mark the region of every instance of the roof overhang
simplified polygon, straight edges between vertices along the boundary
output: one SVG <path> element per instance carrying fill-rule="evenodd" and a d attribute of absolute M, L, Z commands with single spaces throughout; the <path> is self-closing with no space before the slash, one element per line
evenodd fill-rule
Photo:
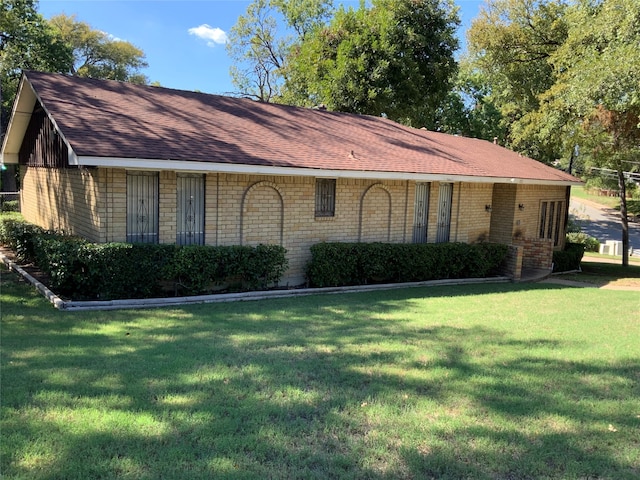
<path fill-rule="evenodd" d="M 334 170 L 293 167 L 273 166 L 177 160 L 150 159 L 80 156 L 71 155 L 69 159 L 71 165 L 110 168 L 120 168 L 134 170 L 151 170 L 155 171 L 166 170 L 181 172 L 224 173 L 283 176 L 305 176 L 331 178 L 339 178 L 381 180 L 411 180 L 421 182 L 456 182 L 479 183 L 496 183 L 563 186 L 582 185 L 581 181 L 555 180 L 546 180 L 508 177 L 491 177 L 460 175 L 381 171 L 345 170 Z"/>
<path fill-rule="evenodd" d="M 76 157 L 71 147 L 51 115 L 46 108 L 26 76 L 23 73 L 20 83 L 12 111 L 8 127 L 0 149 L 0 164 L 19 164 L 19 152 L 29 125 L 35 104 L 39 101 L 53 125 L 55 129 L 62 138 L 68 150 L 69 163 Z"/>
<path fill-rule="evenodd" d="M 37 100 L 36 93 L 24 75 L 21 79 L 17 94 L 14 103 L 9 123 L 2 145 L 0 152 L 0 163 L 5 164 L 17 164 L 19 151 L 25 134 L 29 124 L 33 110 Z"/>

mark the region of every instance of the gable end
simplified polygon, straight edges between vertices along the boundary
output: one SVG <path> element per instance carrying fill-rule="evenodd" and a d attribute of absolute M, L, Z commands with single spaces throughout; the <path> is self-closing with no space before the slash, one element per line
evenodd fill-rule
<path fill-rule="evenodd" d="M 39 102 L 36 102 L 18 154 L 20 164 L 35 167 L 60 168 L 68 168 L 68 149 L 62 137 L 58 132 Z"/>

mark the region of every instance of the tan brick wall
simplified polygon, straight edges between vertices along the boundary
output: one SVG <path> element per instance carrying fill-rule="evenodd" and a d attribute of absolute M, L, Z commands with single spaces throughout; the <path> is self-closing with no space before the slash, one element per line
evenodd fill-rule
<path fill-rule="evenodd" d="M 101 177 L 103 180 L 103 188 L 105 200 L 105 215 L 103 233 L 106 242 L 126 242 L 126 213 L 127 206 L 126 195 L 127 191 L 126 176 L 126 171 L 123 169 L 101 169 Z"/>
<path fill-rule="evenodd" d="M 454 200 L 457 195 L 457 201 L 453 203 L 456 209 L 452 211 L 452 232 L 456 233 L 450 236 L 453 241 L 468 243 L 473 243 L 481 241 L 489 241 L 492 212 L 487 211 L 486 206 L 492 204 L 492 198 L 493 186 L 490 184 L 482 184 L 462 183 L 454 186 Z"/>
<path fill-rule="evenodd" d="M 247 190 L 243 199 L 241 219 L 242 236 L 241 244 L 246 245 L 269 244 L 282 245 L 283 235 L 284 203 L 283 195 L 279 187 L 271 182 L 260 181 L 254 184 Z"/>
<path fill-rule="evenodd" d="M 540 208 L 543 201 L 563 202 L 563 208 L 566 209 L 566 187 L 562 186 L 527 185 L 505 184 L 496 184 L 493 190 L 491 231 L 490 238 L 493 242 L 509 244 L 513 242 L 518 243 L 524 240 L 535 239 L 539 236 L 540 220 Z M 564 244 L 564 236 L 560 235 L 559 244 L 555 249 L 560 249 Z M 564 229 L 564 221 L 560 228 Z"/>
<path fill-rule="evenodd" d="M 25 220 L 48 229 L 62 230 L 71 234 L 83 236 L 91 241 L 99 242 L 104 240 L 100 233 L 102 228 L 100 216 L 102 212 L 100 198 L 100 171 L 96 169 L 57 169 L 23 166 L 21 182 L 22 187 L 20 200 L 21 210 Z"/>
<path fill-rule="evenodd" d="M 159 208 L 158 213 L 159 243 L 176 243 L 177 221 L 177 203 L 176 180 L 176 173 L 169 171 L 161 171 L 159 174 Z"/>
<path fill-rule="evenodd" d="M 530 268 L 551 269 L 552 264 L 553 244 L 551 240 L 545 239 L 537 239 L 531 238 L 529 239 L 514 240 L 514 244 L 523 247 L 523 251 L 522 268 Z"/>
<path fill-rule="evenodd" d="M 369 187 L 364 194 L 361 202 L 362 206 L 360 213 L 360 236 L 359 240 L 362 242 L 390 242 L 392 212 L 392 199 L 389 190 L 383 185 L 378 183 Z"/>
<path fill-rule="evenodd" d="M 514 238 L 523 239 L 538 238 L 540 225 L 540 210 L 542 201 L 551 202 L 563 202 L 563 209 L 567 209 L 566 198 L 566 187 L 557 186 L 518 185 L 516 199 L 514 203 L 515 212 L 514 215 Z M 559 244 L 555 249 L 561 249 L 564 245 L 564 236 L 560 234 Z M 521 204 L 523 207 L 522 211 L 517 207 Z M 564 212 L 562 229 L 564 229 Z"/>
<path fill-rule="evenodd" d="M 502 274 L 511 277 L 515 281 L 520 281 L 522 274 L 524 247 L 521 245 L 509 245 L 508 247 L 507 256 L 504 261 L 500 271 Z"/>
<path fill-rule="evenodd" d="M 415 181 L 382 181 L 355 179 L 336 179 L 335 217 L 315 217 L 315 178 L 208 173 L 205 178 L 205 243 L 212 245 L 230 245 L 268 243 L 282 244 L 287 250 L 290 268 L 283 283 L 293 285 L 304 282 L 304 269 L 310 257 L 309 249 L 313 244 L 324 241 L 387 241 L 400 243 L 412 241 L 415 194 Z M 22 204 L 26 219 L 49 228 L 61 228 L 85 236 L 94 241 L 126 241 L 126 171 L 122 169 L 78 170 L 57 170 L 28 168 L 24 177 Z M 518 232 L 525 259 L 530 254 L 538 264 L 546 262 L 550 252 L 544 246 L 539 253 L 534 242 L 523 242 L 530 236 L 535 238 L 538 229 L 540 201 L 565 201 L 565 187 L 558 187 L 457 183 L 453 185 L 450 240 L 470 243 L 485 240 L 513 243 L 512 238 Z M 159 214 L 160 242 L 174 244 L 176 232 L 176 173 L 160 172 Z M 430 188 L 427 241 L 434 242 L 437 232 L 439 183 L 433 181 Z M 492 205 L 492 212 L 486 212 L 485 205 Z M 523 203 L 524 210 L 517 209 L 518 203 Z"/>
<path fill-rule="evenodd" d="M 514 217 L 516 204 L 517 185 L 513 184 L 496 184 L 493 188 L 493 193 L 491 201 L 492 206 L 490 230 L 490 241 L 497 243 L 510 244 L 514 233 Z"/>

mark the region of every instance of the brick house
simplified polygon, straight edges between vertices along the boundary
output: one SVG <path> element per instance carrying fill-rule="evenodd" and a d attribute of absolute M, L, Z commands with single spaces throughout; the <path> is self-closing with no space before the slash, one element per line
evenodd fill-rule
<path fill-rule="evenodd" d="M 254 102 L 250 100 L 160 88 L 34 72 L 24 72 L 2 148 L 2 163 L 20 163 L 21 181 L 21 210 L 26 220 L 47 228 L 64 230 L 97 242 L 148 242 L 219 245 L 273 243 L 286 247 L 290 266 L 283 283 L 301 283 L 311 244 L 324 241 L 389 242 L 466 242 L 491 241 L 511 245 L 511 274 L 518 279 L 522 267 L 550 268 L 552 251 L 563 247 L 570 189 L 579 179 L 489 142 L 406 127 L 387 119 Z"/>

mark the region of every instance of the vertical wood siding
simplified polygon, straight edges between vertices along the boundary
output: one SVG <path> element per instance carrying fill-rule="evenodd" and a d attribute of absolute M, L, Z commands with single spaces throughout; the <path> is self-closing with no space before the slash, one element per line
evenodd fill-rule
<path fill-rule="evenodd" d="M 35 167 L 60 168 L 68 168 L 68 151 L 62 138 L 55 129 L 52 123 L 39 103 L 36 103 L 19 152 L 19 164 Z"/>

